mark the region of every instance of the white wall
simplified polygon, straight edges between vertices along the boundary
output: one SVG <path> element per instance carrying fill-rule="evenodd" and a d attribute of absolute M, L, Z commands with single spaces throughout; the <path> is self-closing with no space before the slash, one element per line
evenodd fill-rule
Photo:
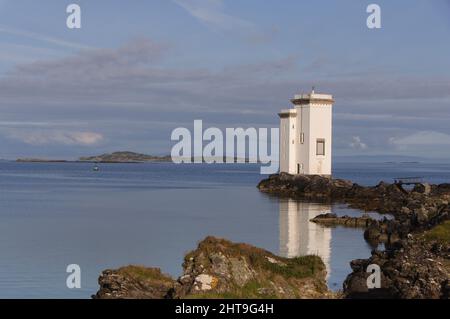
<path fill-rule="evenodd" d="M 291 116 L 281 118 L 280 123 L 280 172 L 286 172 L 292 174 L 296 174 L 295 168 L 296 158 L 295 148 L 295 144 L 292 144 L 292 141 L 295 140 L 296 126 L 295 121 L 295 117 L 289 117 Z"/>
<path fill-rule="evenodd" d="M 310 147 L 309 162 L 309 169 L 308 174 L 327 175 L 331 175 L 332 171 L 331 161 L 332 157 L 332 106 L 328 105 L 314 105 L 310 107 L 310 130 L 309 143 Z M 316 147 L 317 139 L 325 139 L 325 156 L 318 156 L 316 152 Z"/>
<path fill-rule="evenodd" d="M 295 165 L 296 174 L 297 172 L 297 164 L 301 164 L 299 166 L 304 168 L 300 170 L 300 174 L 308 174 L 309 170 L 309 164 L 310 150 L 308 142 L 309 138 L 310 126 L 310 110 L 309 106 L 298 106 L 296 108 L 298 116 L 297 116 L 296 149 L 296 156 L 297 162 Z M 304 136 L 304 142 L 305 143 L 301 144 L 300 136 L 303 130 Z"/>

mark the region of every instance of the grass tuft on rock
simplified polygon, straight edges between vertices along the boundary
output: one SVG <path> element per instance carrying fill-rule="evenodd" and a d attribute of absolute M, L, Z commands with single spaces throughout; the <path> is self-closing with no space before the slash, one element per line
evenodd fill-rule
<path fill-rule="evenodd" d="M 271 263 L 267 260 L 264 264 L 264 268 L 274 273 L 281 275 L 286 278 L 305 278 L 315 276 L 319 272 L 326 270 L 324 264 L 320 257 L 316 256 L 303 256 L 290 259 L 286 259 L 285 265 L 281 264 Z"/>
<path fill-rule="evenodd" d="M 428 241 L 436 241 L 445 244 L 450 244 L 450 221 L 445 221 L 445 222 L 435 227 L 431 230 L 425 233 L 425 239 Z"/>
<path fill-rule="evenodd" d="M 120 268 L 117 273 L 127 276 L 129 276 L 138 280 L 147 281 L 149 280 L 154 281 L 169 282 L 173 282 L 173 279 L 167 275 L 162 273 L 160 269 L 154 268 L 147 268 L 143 266 L 130 265 L 130 266 Z"/>

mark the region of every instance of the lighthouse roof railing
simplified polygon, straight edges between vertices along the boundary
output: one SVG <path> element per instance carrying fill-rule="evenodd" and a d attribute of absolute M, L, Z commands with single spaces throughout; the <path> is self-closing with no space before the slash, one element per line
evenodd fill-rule
<path fill-rule="evenodd" d="M 291 99 L 291 102 L 295 105 L 319 104 L 332 105 L 334 102 L 333 96 L 328 94 L 318 94 L 313 91 L 309 94 L 301 94 L 295 95 L 293 99 Z"/>
<path fill-rule="evenodd" d="M 333 100 L 333 96 L 328 94 L 324 94 L 312 93 L 310 94 L 298 94 L 294 96 L 294 99 L 297 100 L 318 99 L 323 100 Z"/>

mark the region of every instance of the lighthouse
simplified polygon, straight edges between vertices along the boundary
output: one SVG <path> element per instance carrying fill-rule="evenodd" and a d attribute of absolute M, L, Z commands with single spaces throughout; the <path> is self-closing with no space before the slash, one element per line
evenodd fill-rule
<path fill-rule="evenodd" d="M 291 101 L 294 106 L 290 109 L 283 110 L 279 113 L 280 121 L 280 171 L 291 174 L 316 175 L 331 177 L 332 173 L 332 109 L 334 100 L 332 95 L 315 93 L 314 87 L 311 93 L 295 95 Z"/>

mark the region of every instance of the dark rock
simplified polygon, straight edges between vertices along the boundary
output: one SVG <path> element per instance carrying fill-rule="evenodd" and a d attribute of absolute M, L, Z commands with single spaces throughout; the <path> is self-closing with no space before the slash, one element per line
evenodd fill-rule
<path fill-rule="evenodd" d="M 320 224 L 327 226 L 339 226 L 337 225 L 348 227 L 354 227 L 367 228 L 374 220 L 365 214 L 361 217 L 353 217 L 345 216 L 339 217 L 335 214 L 327 213 L 329 214 L 325 214 L 319 215 L 312 219 L 311 221 L 315 223 Z"/>
<path fill-rule="evenodd" d="M 344 293 L 347 298 L 374 298 L 382 296 L 386 298 L 417 299 L 431 299 L 448 298 L 448 291 L 447 287 L 450 274 L 448 248 L 447 244 L 445 251 L 433 249 L 434 243 L 427 243 L 422 239 L 400 240 L 388 250 L 384 252 L 376 251 L 372 252 L 372 257 L 366 260 L 356 260 L 350 263 L 353 271 L 346 279 L 344 285 Z M 368 275 L 367 271 L 367 265 L 376 264 L 380 266 L 381 274 L 381 290 L 375 289 L 369 291 L 366 282 Z"/>
<path fill-rule="evenodd" d="M 430 184 L 426 183 L 421 183 L 423 184 L 419 184 L 415 185 L 412 191 L 415 192 L 422 194 L 428 195 L 430 194 L 432 189 Z"/>
<path fill-rule="evenodd" d="M 446 183 L 447 184 L 442 184 L 435 186 L 437 187 L 432 187 L 433 194 L 434 193 L 439 195 L 443 195 L 445 194 L 450 195 L 450 184 Z"/>
<path fill-rule="evenodd" d="M 100 289 L 93 298 L 96 299 L 163 299 L 168 298 L 168 294 L 174 287 L 174 280 L 170 277 L 161 273 L 160 269 L 154 268 L 147 268 L 139 266 L 129 266 L 115 270 L 104 270 L 99 278 Z"/>

